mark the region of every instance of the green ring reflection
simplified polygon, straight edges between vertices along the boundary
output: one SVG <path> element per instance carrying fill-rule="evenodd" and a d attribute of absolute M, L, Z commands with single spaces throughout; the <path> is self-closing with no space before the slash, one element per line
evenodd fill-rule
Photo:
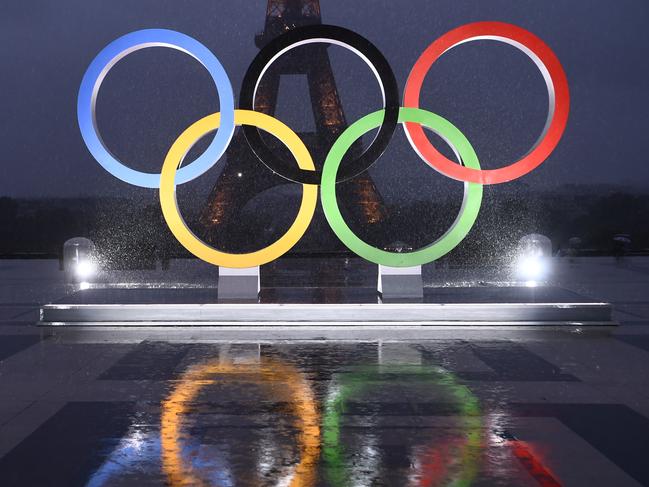
<path fill-rule="evenodd" d="M 347 474 L 344 456 L 345 450 L 340 438 L 341 417 L 345 408 L 345 404 L 350 396 L 370 390 L 377 381 L 384 381 L 391 375 L 398 375 L 401 384 L 405 378 L 411 378 L 417 381 L 442 386 L 449 391 L 457 402 L 458 414 L 463 430 L 463 444 L 461 454 L 457 456 L 462 466 L 459 474 L 446 480 L 442 485 L 457 487 L 469 487 L 478 474 L 478 458 L 482 443 L 482 430 L 481 413 L 478 400 L 466 386 L 459 384 L 449 372 L 439 367 L 414 365 L 380 365 L 375 367 L 363 368 L 356 372 L 341 374 L 341 380 L 334 386 L 333 391 L 327 398 L 324 406 L 322 436 L 323 441 L 322 452 L 327 476 L 332 485 L 339 487 L 352 485 L 353 477 Z"/>

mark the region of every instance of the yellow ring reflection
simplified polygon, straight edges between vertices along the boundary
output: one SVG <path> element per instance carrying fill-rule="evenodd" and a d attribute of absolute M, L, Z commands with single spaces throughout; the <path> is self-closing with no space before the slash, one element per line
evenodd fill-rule
<path fill-rule="evenodd" d="M 178 384 L 162 404 L 161 419 L 161 453 L 163 470 L 171 486 L 199 486 L 206 485 L 204 481 L 196 476 L 191 466 L 183 462 L 181 440 L 181 420 L 191 407 L 193 402 L 203 388 L 216 382 L 212 376 L 216 374 L 234 375 L 255 374 L 260 378 L 248 378 L 242 379 L 252 381 L 278 383 L 287 388 L 291 398 L 291 404 L 298 431 L 300 460 L 294 471 L 290 483 L 286 484 L 291 487 L 308 487 L 315 483 L 315 467 L 320 451 L 320 416 L 316 406 L 312 391 L 302 374 L 294 367 L 274 361 L 266 360 L 259 364 L 243 364 L 221 363 L 217 360 L 188 369 L 180 379 Z"/>
<path fill-rule="evenodd" d="M 193 145 L 203 136 L 219 128 L 220 122 L 220 112 L 204 117 L 186 129 L 174 143 L 166 156 L 161 173 L 160 188 L 160 199 L 163 215 L 171 231 L 179 242 L 189 251 L 197 257 L 214 265 L 232 268 L 243 268 L 259 266 L 274 260 L 290 250 L 300 239 L 306 231 L 313 217 L 317 203 L 318 195 L 317 185 L 304 184 L 301 205 L 295 220 L 287 232 L 274 243 L 260 250 L 248 253 L 238 254 L 227 253 L 215 249 L 203 242 L 189 229 L 180 213 L 177 203 L 175 178 L 178 168 Z M 240 125 L 252 125 L 268 132 L 278 138 L 289 149 L 302 170 L 316 170 L 312 158 L 307 148 L 295 132 L 278 120 L 263 113 L 240 109 L 235 111 L 235 124 Z"/>

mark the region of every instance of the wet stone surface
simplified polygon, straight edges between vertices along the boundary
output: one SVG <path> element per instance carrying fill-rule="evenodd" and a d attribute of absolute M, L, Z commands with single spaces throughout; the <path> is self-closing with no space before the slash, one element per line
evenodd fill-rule
<path fill-rule="evenodd" d="M 565 331 L 528 332 L 450 329 L 420 341 L 362 341 L 350 329 L 344 341 L 208 341 L 199 329 L 186 330 L 184 338 L 170 331 L 131 333 L 123 329 L 99 334 L 80 328 L 77 333 L 50 335 L 36 325 L 39 304 L 73 298 L 63 284 L 56 264 L 7 265 L 0 281 L 0 486 L 509 486 L 649 486 L 649 300 L 648 260 L 635 259 L 621 265 L 605 258 L 559 265 L 552 288 L 531 288 L 524 293 L 513 288 L 427 288 L 426 300 L 450 302 L 467 294 L 490 303 L 522 296 L 528 301 L 606 300 L 613 303 L 618 329 L 605 333 Z M 97 290 L 79 297 L 89 302 L 128 297 L 137 302 L 213 301 L 215 288 L 184 290 L 159 288 Z M 347 289 L 341 281 L 326 282 L 333 287 L 310 290 L 301 283 L 277 282 L 276 297 L 309 301 L 317 291 L 324 301 L 364 301 L 370 278 Z"/>
<path fill-rule="evenodd" d="M 629 397 L 612 397 L 606 383 L 587 380 L 584 366 L 570 367 L 569 360 L 583 345 L 573 343 L 574 352 L 563 351 L 564 366 L 549 361 L 550 351 L 572 346 L 570 338 L 556 343 L 464 340 L 386 343 L 375 342 L 175 343 L 145 341 L 134 344 L 62 344 L 50 339 L 24 348 L 3 364 L 2 385 L 4 392 L 0 468 L 1 485 L 132 486 L 179 485 L 392 486 L 479 485 L 528 486 L 583 485 L 644 485 L 649 479 L 644 459 L 649 433 L 649 419 L 637 409 L 649 409 L 649 398 L 635 391 L 638 408 L 628 406 Z M 626 348 L 639 364 L 649 365 L 649 353 L 611 337 L 587 339 L 594 350 L 609 341 Z M 21 358 L 51 369 L 48 374 L 19 373 Z"/>

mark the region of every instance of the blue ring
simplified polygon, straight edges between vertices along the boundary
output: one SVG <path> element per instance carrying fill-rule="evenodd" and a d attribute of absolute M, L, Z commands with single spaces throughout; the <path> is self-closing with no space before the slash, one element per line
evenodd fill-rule
<path fill-rule="evenodd" d="M 208 170 L 222 157 L 230 142 L 235 129 L 234 114 L 234 97 L 231 83 L 222 65 L 212 52 L 196 40 L 186 35 L 175 31 L 163 29 L 147 29 L 133 32 L 116 39 L 104 48 L 90 64 L 82 80 L 77 101 L 77 117 L 82 136 L 86 145 L 93 156 L 101 166 L 114 176 L 132 185 L 149 188 L 160 188 L 160 174 L 141 172 L 126 166 L 110 153 L 102 140 L 97 127 L 95 113 L 97 95 L 104 78 L 113 65 L 130 53 L 148 47 L 169 47 L 191 55 L 207 69 L 215 84 L 220 102 L 221 124 L 212 141 L 204 153 L 193 162 L 179 169 L 176 180 L 178 184 L 186 183 L 202 175 Z"/>

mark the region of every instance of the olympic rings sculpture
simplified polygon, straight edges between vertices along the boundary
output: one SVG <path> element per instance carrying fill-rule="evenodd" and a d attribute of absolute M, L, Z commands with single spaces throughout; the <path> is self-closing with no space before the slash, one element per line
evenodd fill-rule
<path fill-rule="evenodd" d="M 171 232 L 188 251 L 206 262 L 223 267 L 244 268 L 265 264 L 288 252 L 306 232 L 315 212 L 320 184 L 320 196 L 326 218 L 335 234 L 355 254 L 377 264 L 394 267 L 410 267 L 434 261 L 450 252 L 466 237 L 476 220 L 481 206 L 483 185 L 504 183 L 526 175 L 545 161 L 558 145 L 567 124 L 570 105 L 568 82 L 562 66 L 554 52 L 537 36 L 517 26 L 499 22 L 476 22 L 453 29 L 430 44 L 416 62 L 407 80 L 401 107 L 396 79 L 386 59 L 372 43 L 358 34 L 342 27 L 326 25 L 312 25 L 291 30 L 273 40 L 258 53 L 245 74 L 240 96 L 240 107 L 236 110 L 231 83 L 221 63 L 203 44 L 184 34 L 166 29 L 145 29 L 122 36 L 105 47 L 90 64 L 81 82 L 77 105 L 78 122 L 83 139 L 92 155 L 109 173 L 130 184 L 147 188 L 159 188 L 162 212 Z M 541 135 L 530 151 L 518 161 L 497 169 L 481 169 L 478 158 L 469 141 L 451 122 L 418 106 L 424 79 L 434 62 L 450 49 L 474 40 L 492 40 L 506 43 L 520 50 L 534 62 L 544 78 L 548 93 L 548 116 Z M 130 168 L 115 157 L 103 142 L 96 123 L 96 100 L 103 80 L 112 66 L 132 51 L 155 46 L 176 49 L 191 55 L 207 69 L 216 87 L 220 102 L 220 112 L 203 118 L 186 129 L 172 145 L 166 157 L 160 174 L 143 173 Z M 464 183 L 464 197 L 461 209 L 450 229 L 436 241 L 416 251 L 404 253 L 386 251 L 372 246 L 360 239 L 344 221 L 337 202 L 336 183 L 355 177 L 376 162 L 386 149 L 396 128 L 400 122 L 413 149 L 425 163 L 442 174 Z M 383 109 L 365 116 L 348 127 L 332 145 L 321 172 L 317 171 L 307 148 L 294 131 L 278 120 L 254 110 L 255 95 L 261 79 L 272 63 L 285 53 L 299 46 L 321 42 L 332 43 L 352 51 L 365 61 L 377 78 L 383 96 Z M 251 149 L 270 170 L 291 181 L 303 184 L 302 201 L 295 221 L 284 235 L 267 247 L 251 253 L 235 254 L 220 251 L 206 244 L 190 230 L 179 211 L 176 198 L 176 186 L 197 178 L 214 166 L 225 152 L 232 138 L 236 125 L 240 125 Z M 364 134 L 377 127 L 379 132 L 364 153 L 341 168 L 341 161 L 354 142 Z M 271 133 L 286 145 L 295 161 L 285 161 L 270 150 L 260 136 L 259 129 Z M 426 136 L 424 128 L 431 130 L 447 142 L 454 152 L 460 164 L 448 159 L 435 149 Z M 184 157 L 201 137 L 215 131 L 215 135 L 208 147 L 195 161 L 183 165 Z"/>

